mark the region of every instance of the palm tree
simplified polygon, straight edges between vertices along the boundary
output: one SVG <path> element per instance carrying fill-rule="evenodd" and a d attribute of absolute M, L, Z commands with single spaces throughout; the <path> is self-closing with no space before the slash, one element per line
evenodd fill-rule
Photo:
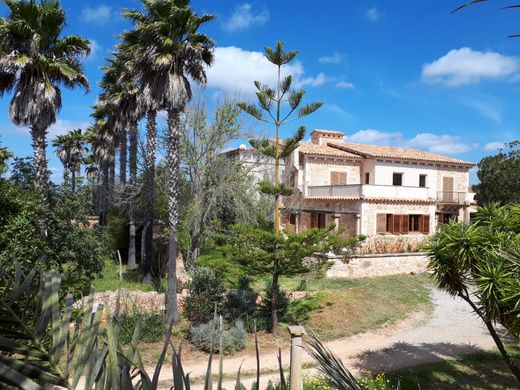
<path fill-rule="evenodd" d="M 177 228 L 179 217 L 180 147 L 180 116 L 192 96 L 189 78 L 202 85 L 206 84 L 206 74 L 205 67 L 212 64 L 214 41 L 204 34 L 198 32 L 199 28 L 205 23 L 214 19 L 214 15 L 204 15 L 200 16 L 191 9 L 189 0 L 143 0 L 146 12 L 132 11 L 125 11 L 125 15 L 133 20 L 139 45 L 131 45 L 130 50 L 141 62 L 137 68 L 137 76 L 142 85 L 144 95 L 154 102 L 158 109 L 168 111 L 168 150 L 167 154 L 168 176 L 168 221 L 169 231 L 167 316 L 169 321 L 177 322 L 179 318 L 176 289 Z"/>
<path fill-rule="evenodd" d="M 66 172 L 68 171 L 71 173 L 72 181 L 72 193 L 75 193 L 76 178 L 76 174 L 81 172 L 81 165 L 85 154 L 87 150 L 85 146 L 86 141 L 81 129 L 75 129 L 66 134 L 57 136 L 53 141 L 53 145 L 59 158 L 63 165 Z"/>
<path fill-rule="evenodd" d="M 44 190 L 48 187 L 48 176 L 46 152 L 46 136 L 48 127 L 56 122 L 56 116 L 62 105 L 60 84 L 70 88 L 81 86 L 88 90 L 88 82 L 83 72 L 79 59 L 90 52 L 90 42 L 76 35 L 60 36 L 66 24 L 65 14 L 57 0 L 19 0 L 4 0 L 10 12 L 9 17 L 0 19 L 0 94 L 14 90 L 9 109 L 9 115 L 14 124 L 29 127 L 31 132 L 37 185 Z"/>
<path fill-rule="evenodd" d="M 7 147 L 0 147 L 0 177 L 8 171 L 9 167 L 7 163 L 8 159 L 14 157 L 13 153 L 8 150 Z"/>
<path fill-rule="evenodd" d="M 107 59 L 107 65 L 103 68 L 105 72 L 101 85 L 105 90 L 104 97 L 109 103 L 115 115 L 115 127 L 120 139 L 120 182 L 126 185 L 127 145 L 129 135 L 129 162 L 130 182 L 129 190 L 134 193 L 137 182 L 137 148 L 138 122 L 143 116 L 138 86 L 133 76 L 133 63 L 132 58 L 122 51 L 113 53 L 113 58 Z M 136 268 L 135 247 L 135 237 L 136 233 L 135 224 L 135 212 L 134 208 L 131 204 L 128 209 L 129 223 L 129 238 L 128 261 L 127 265 L 130 270 Z"/>

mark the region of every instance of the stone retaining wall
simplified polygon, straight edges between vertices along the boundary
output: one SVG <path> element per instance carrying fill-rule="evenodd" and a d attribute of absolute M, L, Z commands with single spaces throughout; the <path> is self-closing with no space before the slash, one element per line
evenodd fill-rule
<path fill-rule="evenodd" d="M 329 277 L 358 278 L 411 273 L 421 273 L 426 271 L 429 261 L 427 254 L 418 252 L 414 253 L 376 254 L 360 255 L 344 261 L 341 257 L 331 256 L 325 259 L 334 263 L 327 271 L 325 276 Z"/>

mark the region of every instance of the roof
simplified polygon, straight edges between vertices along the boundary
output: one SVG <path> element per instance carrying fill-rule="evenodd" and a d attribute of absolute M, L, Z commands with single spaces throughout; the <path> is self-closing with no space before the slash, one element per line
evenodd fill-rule
<path fill-rule="evenodd" d="M 327 146 L 366 157 L 379 158 L 387 158 L 412 161 L 419 161 L 461 165 L 469 167 L 472 167 L 476 164 L 469 162 L 437 154 L 409 148 L 390 146 L 384 146 L 360 144 L 345 142 L 328 142 Z"/>
<path fill-rule="evenodd" d="M 311 136 L 314 133 L 325 133 L 330 134 L 339 135 L 343 137 L 345 135 L 343 132 L 335 130 L 319 129 L 315 129 L 311 132 Z"/>
<path fill-rule="evenodd" d="M 358 155 L 326 145 L 319 145 L 309 142 L 305 142 L 301 141 L 299 144 L 299 151 L 304 154 L 311 155 L 329 156 L 336 157 L 342 157 L 354 159 L 361 159 L 362 157 Z"/>

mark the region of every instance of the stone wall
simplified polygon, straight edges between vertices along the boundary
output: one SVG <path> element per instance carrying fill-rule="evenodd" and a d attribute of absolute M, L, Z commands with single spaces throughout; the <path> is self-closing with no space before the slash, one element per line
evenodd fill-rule
<path fill-rule="evenodd" d="M 335 264 L 325 272 L 327 277 L 351 278 L 357 278 L 381 276 L 411 273 L 421 273 L 426 271 L 429 261 L 428 256 L 424 253 L 398 253 L 396 254 L 359 255 L 348 260 L 344 260 L 338 257 L 332 257 L 327 259 Z"/>

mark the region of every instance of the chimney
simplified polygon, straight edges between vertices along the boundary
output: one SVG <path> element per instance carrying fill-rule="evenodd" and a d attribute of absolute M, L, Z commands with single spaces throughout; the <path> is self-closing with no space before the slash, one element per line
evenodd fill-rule
<path fill-rule="evenodd" d="M 331 130 L 314 129 L 311 135 L 311 141 L 313 144 L 322 145 L 328 142 L 333 141 L 337 141 L 341 142 L 345 135 L 343 132 Z"/>

